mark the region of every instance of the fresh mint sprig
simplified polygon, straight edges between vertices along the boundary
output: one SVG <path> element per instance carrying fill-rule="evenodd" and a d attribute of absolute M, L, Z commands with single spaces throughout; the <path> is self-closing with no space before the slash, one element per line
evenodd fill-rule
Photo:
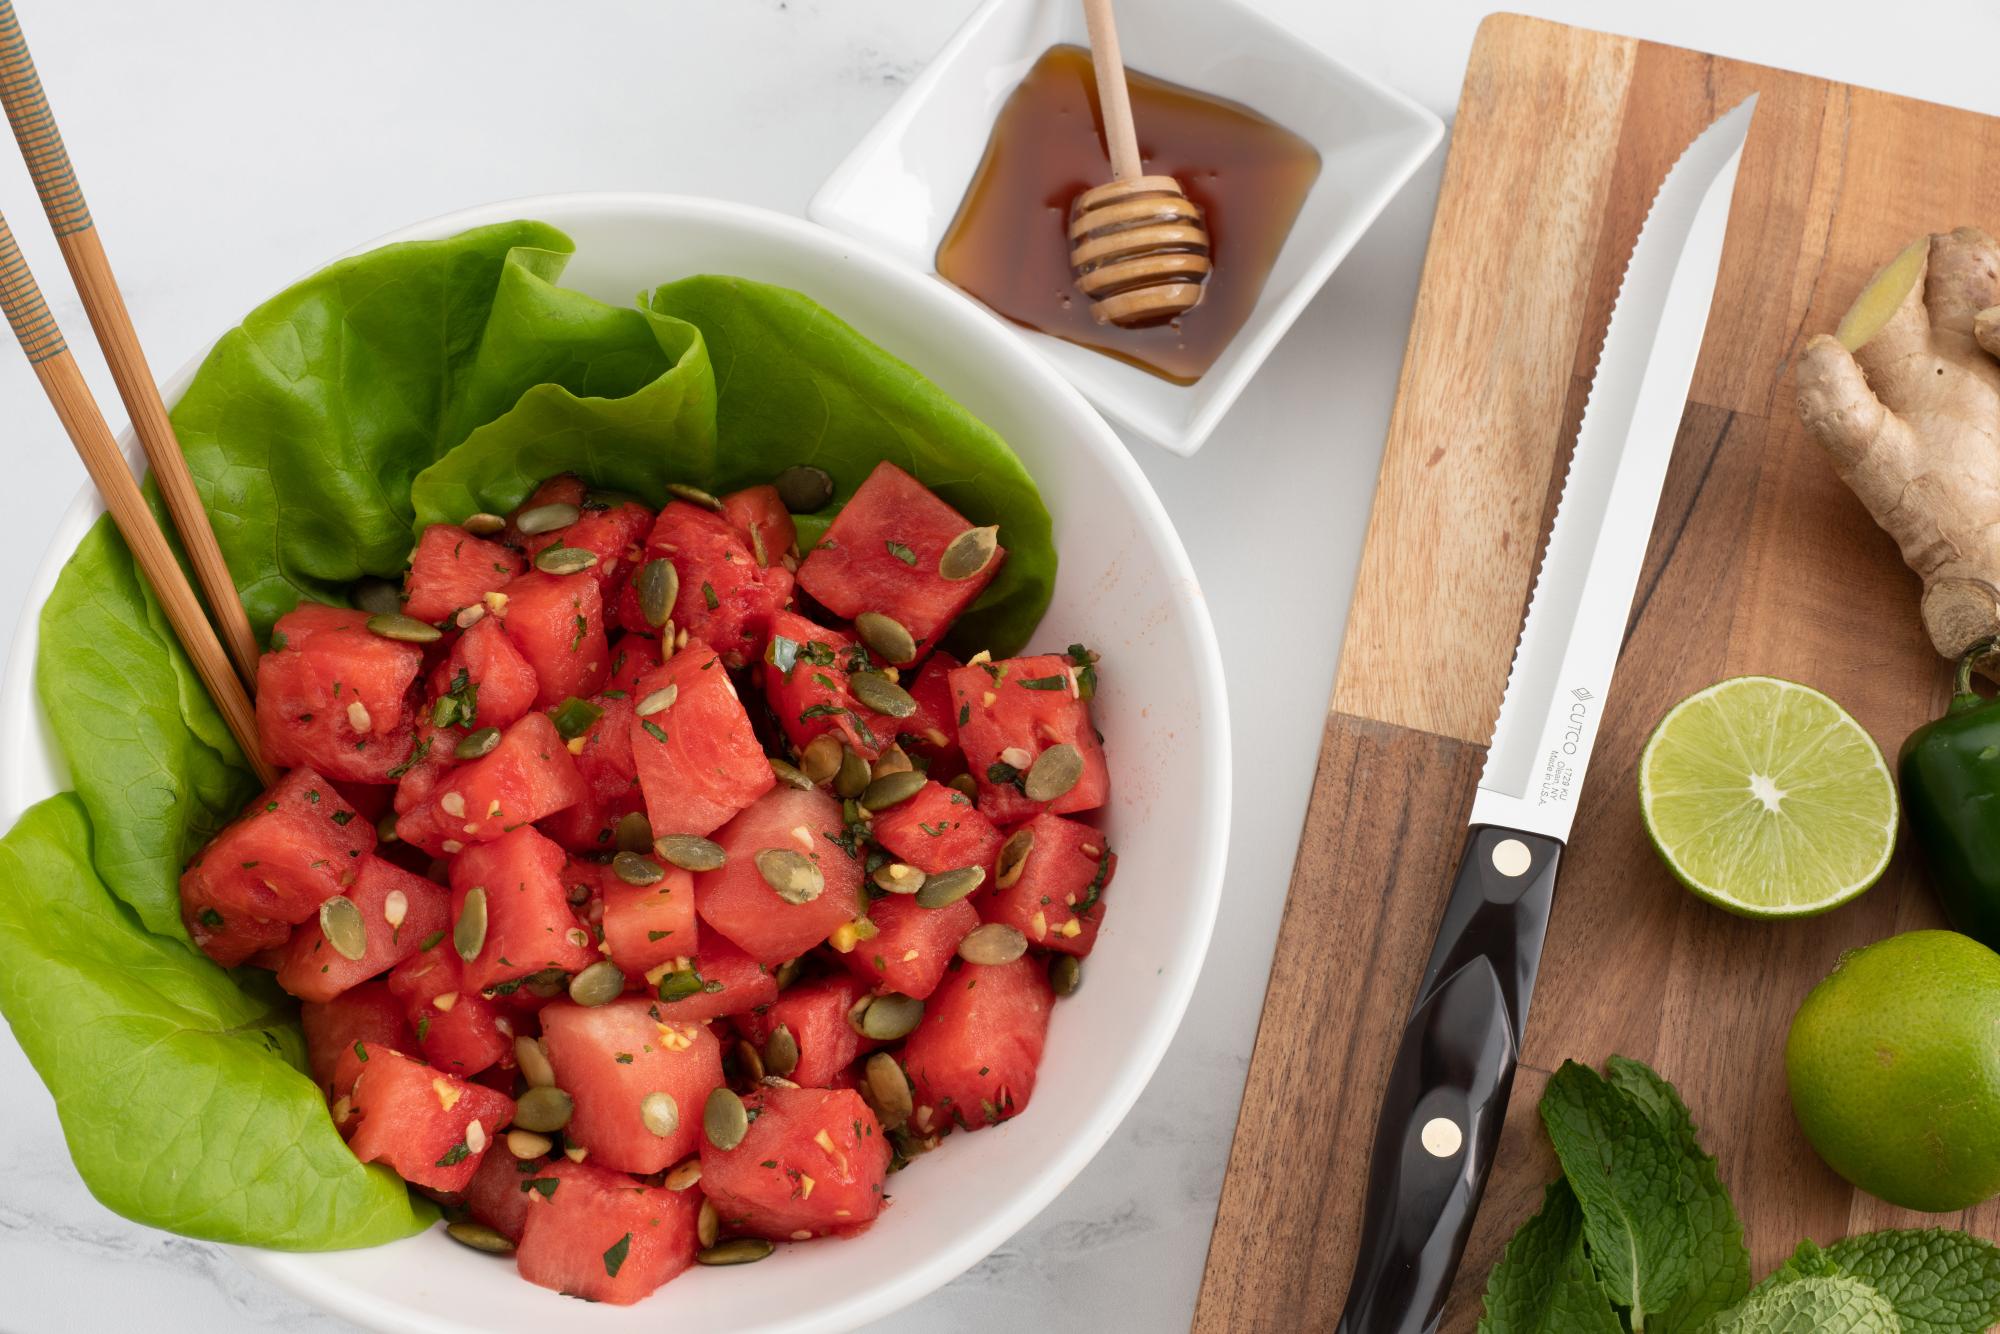
<path fill-rule="evenodd" d="M 1519 1227 L 1488 1279 L 1481 1334 L 1789 1334 L 1980 1334 L 2000 1320 L 2000 1247 L 1959 1232 L 1940 1229 L 1883 1231 L 1856 1236 L 1822 1249 L 1809 1240 L 1753 1290 L 1740 1221 L 1712 1158 L 1702 1150 L 1692 1116 L 1672 1085 L 1641 1062 L 1613 1056 L 1604 1075 L 1574 1062 L 1564 1063 L 1545 1090 L 1540 1110 L 1565 1175 L 1548 1187 L 1541 1210 Z"/>

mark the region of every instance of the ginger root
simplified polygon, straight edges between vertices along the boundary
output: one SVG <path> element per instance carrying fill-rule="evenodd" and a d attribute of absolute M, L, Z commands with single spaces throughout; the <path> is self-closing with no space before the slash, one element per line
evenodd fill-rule
<path fill-rule="evenodd" d="M 1817 335 L 1807 343 L 1797 367 L 1797 405 L 1805 425 L 1923 583 L 1921 618 L 1935 648 L 1944 657 L 1957 658 L 1982 639 L 2000 636 L 2000 360 L 2000 243 L 1979 228 L 1963 227 L 1916 241 L 1879 272 L 1855 301 L 1833 336 Z M 1990 656 L 1982 666 L 1992 675 L 2000 660 Z"/>

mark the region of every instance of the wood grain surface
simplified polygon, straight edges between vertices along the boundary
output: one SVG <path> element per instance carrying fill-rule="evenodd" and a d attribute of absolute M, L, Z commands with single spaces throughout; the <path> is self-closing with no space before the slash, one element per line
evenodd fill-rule
<path fill-rule="evenodd" d="M 1941 919 L 1906 850 L 1880 887 L 1834 914 L 1789 924 L 1745 921 L 1709 908 L 1680 889 L 1652 854 L 1638 815 L 1635 770 L 1645 736 L 1671 703 L 1729 674 L 1768 672 L 1823 688 L 1866 725 L 1887 753 L 1944 704 L 1947 677 L 1917 623 L 1917 583 L 1796 422 L 1790 364 L 1809 334 L 1831 329 L 1871 272 L 1915 236 L 1966 222 L 2000 224 L 2000 120 L 1815 79 L 1526 18 L 1495 16 L 1482 26 L 1468 68 L 1315 784 L 1283 923 L 1195 1322 L 1199 1331 L 1327 1329 L 1338 1315 L 1351 1269 L 1380 1082 L 1433 936 L 1537 558 L 1623 265 L 1654 189 L 1681 148 L 1707 123 L 1753 91 L 1762 96 L 1745 154 L 1710 322 L 1559 889 L 1501 1153 L 1443 1327 L 1472 1329 L 1486 1273 L 1555 1170 L 1535 1109 L 1543 1081 L 1564 1059 L 1644 1058 L 1681 1087 L 1743 1215 L 1758 1277 L 1808 1235 L 1822 1242 L 1878 1226 L 1946 1223 L 2000 1236 L 2000 1205 L 1945 1217 L 1909 1215 L 1854 1191 L 1821 1163 L 1797 1131 L 1785 1093 L 1781 1044 L 1794 1007 L 1844 950 Z"/>

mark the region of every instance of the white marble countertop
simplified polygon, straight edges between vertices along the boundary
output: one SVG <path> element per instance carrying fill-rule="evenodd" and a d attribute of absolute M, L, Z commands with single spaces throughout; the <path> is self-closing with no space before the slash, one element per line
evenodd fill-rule
<path fill-rule="evenodd" d="M 556 191 L 620 187 L 716 195 L 799 213 L 814 187 L 974 6 L 975 0 L 607 0 L 553 7 L 519 0 L 351 0 L 339 5 L 263 0 L 16 0 L 73 155 L 156 368 L 171 370 L 281 284 L 364 238 L 471 202 Z M 1231 688 L 1239 795 L 1225 909 L 1191 1013 L 1151 1088 L 1096 1162 L 1041 1216 L 958 1282 L 879 1326 L 884 1330 L 1165 1329 L 1185 1326 L 1193 1304 L 1306 795 L 1441 166 L 1440 152 L 1353 253 L 1199 456 L 1186 461 L 1141 444 L 1134 450 L 1177 522 L 1216 612 Z M 12 1155 L 0 1191 L 0 1331 L 130 1329 L 137 1311 L 155 1334 L 346 1329 L 244 1271 L 223 1250 L 124 1223 L 90 1199 L 71 1168 L 51 1101 L 4 1028 L 0 1032 L 0 1138 Z M 1999 113 L 1992 52 L 2000 49 L 2000 12 L 1986 0 L 1938 0 L 1891 26 L 1879 4 L 1531 0 L 1526 10 Z M 1482 5 L 1470 0 L 1335 6 L 1320 0 L 1252 0 L 1305 37 L 1450 116 Z M 0 580 L 0 626 L 19 616 L 27 572 L 82 478 L 21 358 L 0 351 L 0 438 L 9 442 L 0 517 L 17 560 Z M 0 198 L 65 324 L 84 326 L 16 155 L 0 148 Z M 106 375 L 92 368 L 101 402 L 117 404 Z"/>

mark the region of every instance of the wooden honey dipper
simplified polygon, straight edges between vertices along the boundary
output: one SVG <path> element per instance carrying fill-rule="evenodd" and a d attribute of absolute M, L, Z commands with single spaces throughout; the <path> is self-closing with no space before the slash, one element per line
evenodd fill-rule
<path fill-rule="evenodd" d="M 1180 316 L 1199 302 L 1211 268 L 1209 239 L 1202 212 L 1171 175 L 1144 175 L 1110 0 L 1083 0 L 1113 180 L 1081 193 L 1072 204 L 1069 227 L 1072 268 L 1079 290 L 1092 300 L 1095 320 L 1124 327 L 1162 323 Z"/>

